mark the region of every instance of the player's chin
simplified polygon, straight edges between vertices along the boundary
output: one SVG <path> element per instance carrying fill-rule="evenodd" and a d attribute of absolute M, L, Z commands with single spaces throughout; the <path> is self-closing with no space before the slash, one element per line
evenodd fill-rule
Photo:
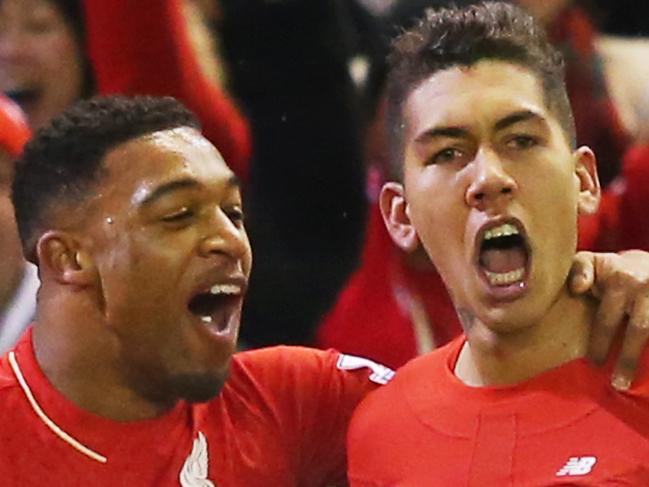
<path fill-rule="evenodd" d="M 229 366 L 217 372 L 192 373 L 178 374 L 172 378 L 172 386 L 177 397 L 191 403 L 199 403 L 208 401 L 216 397 L 221 391 L 225 385 L 229 374 Z"/>

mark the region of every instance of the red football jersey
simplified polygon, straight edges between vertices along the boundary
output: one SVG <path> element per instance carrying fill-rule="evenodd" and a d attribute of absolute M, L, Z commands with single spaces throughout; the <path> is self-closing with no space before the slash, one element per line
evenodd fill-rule
<path fill-rule="evenodd" d="M 613 390 L 609 384 L 611 368 L 595 368 L 584 359 L 572 361 L 523 383 L 509 387 L 468 387 L 454 375 L 453 370 L 464 341 L 462 336 L 441 349 L 414 360 L 398 371 L 392 382 L 369 396 L 357 409 L 351 423 L 348 439 L 350 485 L 360 487 L 417 487 L 440 486 L 450 487 L 565 486 L 649 486 L 649 387 L 647 377 L 630 392 L 622 394 Z"/>
<path fill-rule="evenodd" d="M 0 484 L 10 486 L 179 486 L 183 487 L 238 486 L 322 486 L 345 484 L 345 433 L 351 413 L 360 399 L 378 383 L 386 382 L 392 374 L 389 369 L 355 357 L 303 348 L 279 347 L 236 354 L 232 360 L 230 377 L 220 395 L 209 403 L 193 404 L 181 402 L 164 416 L 145 421 L 117 422 L 93 415 L 77 407 L 53 388 L 37 364 L 29 330 L 15 348 L 0 359 Z"/>

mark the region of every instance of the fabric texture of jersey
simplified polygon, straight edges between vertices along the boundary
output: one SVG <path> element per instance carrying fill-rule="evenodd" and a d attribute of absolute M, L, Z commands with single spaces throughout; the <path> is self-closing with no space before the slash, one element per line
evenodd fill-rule
<path fill-rule="evenodd" d="M 365 361 L 356 361 L 332 351 L 326 352 L 303 348 L 279 347 L 236 354 L 231 363 L 230 377 L 220 395 L 210 402 L 192 405 L 182 401 L 164 416 L 144 421 L 116 422 L 83 411 L 65 398 L 50 384 L 36 362 L 29 329 L 14 348 L 0 359 L 0 484 L 10 486 L 157 486 L 205 487 L 218 486 L 301 486 L 310 487 L 340 485 L 345 479 L 345 433 L 352 410 L 363 396 L 389 375 L 389 370 Z M 69 442 L 57 435 L 36 412 L 16 377 L 22 374 L 36 402 L 53 424 L 71 437 Z M 73 440 L 107 460 L 103 462 L 74 448 Z M 11 364 L 13 358 L 18 366 L 19 375 Z"/>
<path fill-rule="evenodd" d="M 575 360 L 515 386 L 507 387 L 467 387 L 452 372 L 465 339 L 460 337 L 441 349 L 414 360 L 401 369 L 390 384 L 372 394 L 359 406 L 351 422 L 348 440 L 350 484 L 357 487 L 417 487 L 440 486 L 456 487 L 561 486 L 649 486 L 649 383 L 644 362 L 640 382 L 629 393 L 617 393 L 609 384 L 611 367 L 596 368 L 583 359 Z"/>

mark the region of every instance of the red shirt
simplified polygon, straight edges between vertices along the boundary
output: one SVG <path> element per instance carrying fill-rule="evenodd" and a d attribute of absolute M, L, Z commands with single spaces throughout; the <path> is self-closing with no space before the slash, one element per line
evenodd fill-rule
<path fill-rule="evenodd" d="M 344 437 L 349 418 L 358 401 L 379 382 L 384 382 L 392 374 L 388 369 L 348 356 L 302 348 L 280 347 L 237 354 L 232 360 L 230 377 L 220 396 L 201 405 L 181 402 L 164 416 L 145 421 L 117 422 L 93 415 L 77 407 L 52 387 L 36 363 L 29 330 L 15 347 L 15 361 L 38 405 L 52 422 L 73 439 L 67 442 L 51 430 L 37 414 L 20 384 L 9 353 L 0 358 L 0 484 L 27 486 L 179 486 L 183 487 L 234 486 L 320 486 L 340 484 L 345 475 Z M 87 454 L 77 450 L 70 443 L 75 441 L 92 451 Z M 106 462 L 90 457 L 93 453 L 107 458 Z"/>
<path fill-rule="evenodd" d="M 390 384 L 370 395 L 359 407 L 353 417 L 348 437 L 349 473 L 351 486 L 412 487 L 444 486 L 448 487 L 565 486 L 649 486 L 649 381 L 645 378 L 631 393 L 616 393 L 609 385 L 610 369 L 597 369 L 583 359 L 573 361 L 520 384 L 509 387 L 467 387 L 452 373 L 464 340 L 462 336 L 443 348 L 412 361 L 400 370 Z"/>

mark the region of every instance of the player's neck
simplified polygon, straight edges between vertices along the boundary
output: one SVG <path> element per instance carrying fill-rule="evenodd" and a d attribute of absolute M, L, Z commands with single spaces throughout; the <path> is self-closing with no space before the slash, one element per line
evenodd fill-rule
<path fill-rule="evenodd" d="M 173 407 L 174 402 L 162 404 L 153 402 L 139 395 L 127 384 L 120 366 L 119 348 L 112 334 L 108 330 L 97 310 L 91 305 L 83 306 L 83 299 L 77 299 L 73 306 L 58 299 L 51 299 L 46 293 L 42 293 L 39 303 L 38 318 L 33 330 L 33 342 L 37 362 L 52 385 L 68 399 L 82 409 L 99 416 L 119 421 L 133 421 L 147 419 L 159 416 Z"/>
<path fill-rule="evenodd" d="M 586 353 L 591 324 L 594 316 L 594 305 L 589 298 L 570 296 L 566 290 L 539 322 L 515 333 L 498 334 L 477 323 L 467 335 L 468 339 L 461 352 L 455 367 L 455 373 L 465 384 L 473 386 L 496 386 L 511 385 L 524 381 L 567 362 L 583 357 Z"/>

